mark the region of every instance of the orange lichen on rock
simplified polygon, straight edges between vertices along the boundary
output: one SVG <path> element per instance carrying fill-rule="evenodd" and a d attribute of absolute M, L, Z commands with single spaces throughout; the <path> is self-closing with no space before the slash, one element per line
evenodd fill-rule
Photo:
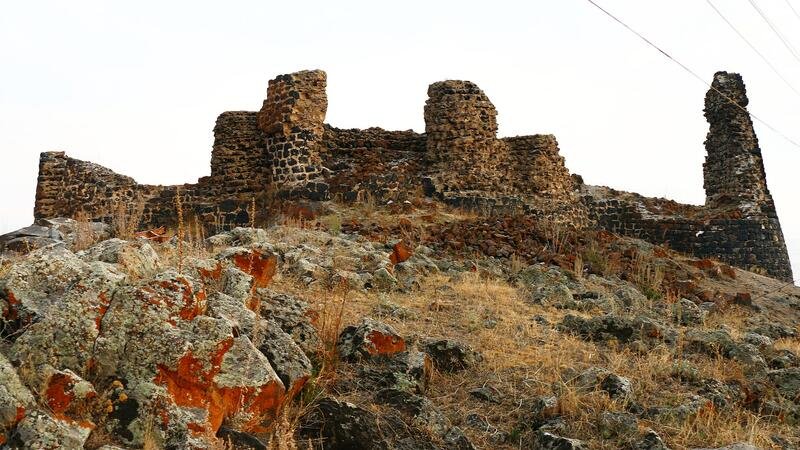
<path fill-rule="evenodd" d="M 160 365 L 154 383 L 165 385 L 176 405 L 184 407 L 201 408 L 208 411 L 207 424 L 194 424 L 190 429 L 194 432 L 206 432 L 213 436 L 225 419 L 245 409 L 254 418 L 242 429 L 253 429 L 267 413 L 276 412 L 286 395 L 281 383 L 271 382 L 263 386 L 251 387 L 221 387 L 214 382 L 214 378 L 220 371 L 223 358 L 233 345 L 233 337 L 220 342 L 215 352 L 208 359 L 208 366 L 190 351 L 179 360 L 175 370 Z"/>
<path fill-rule="evenodd" d="M 207 269 L 202 267 L 198 267 L 198 273 L 200 277 L 203 282 L 207 282 L 213 280 L 219 280 L 221 276 L 222 272 L 222 264 L 218 261 L 213 269 Z"/>
<path fill-rule="evenodd" d="M 233 262 L 239 269 L 252 276 L 255 288 L 265 287 L 271 280 L 276 273 L 277 260 L 276 256 L 264 254 L 256 250 L 253 250 L 247 254 L 238 254 L 233 256 Z"/>
<path fill-rule="evenodd" d="M 75 381 L 73 377 L 66 373 L 55 373 L 49 379 L 45 393 L 45 402 L 56 418 L 66 419 L 65 413 L 75 399 L 75 395 L 73 389 Z"/>
<path fill-rule="evenodd" d="M 403 262 L 407 260 L 412 256 L 412 252 L 406 245 L 402 240 L 393 246 L 393 250 L 390 256 L 390 260 L 393 264 L 397 264 Z"/>
<path fill-rule="evenodd" d="M 96 307 L 97 313 L 95 320 L 96 328 L 100 331 L 102 320 L 109 307 L 110 301 L 104 292 L 99 294 L 99 303 Z"/>
<path fill-rule="evenodd" d="M 3 316 L 6 320 L 11 321 L 16 320 L 18 317 L 17 305 L 20 303 L 11 291 L 7 291 L 7 302 L 8 306 L 5 312 L 3 312 Z"/>
<path fill-rule="evenodd" d="M 187 279 L 181 277 L 174 281 L 166 280 L 159 283 L 162 288 L 169 291 L 180 293 L 182 301 L 181 309 L 178 311 L 178 315 L 181 319 L 189 321 L 202 314 L 205 310 L 206 293 L 202 290 L 194 292 L 191 285 Z M 155 299 L 155 304 L 165 304 L 168 306 L 174 306 L 174 302 L 168 297 L 159 298 Z"/>
<path fill-rule="evenodd" d="M 406 343 L 402 337 L 386 334 L 376 330 L 373 330 L 366 335 L 366 339 L 371 344 L 367 346 L 367 351 L 373 356 L 378 355 L 389 356 L 406 350 Z"/>

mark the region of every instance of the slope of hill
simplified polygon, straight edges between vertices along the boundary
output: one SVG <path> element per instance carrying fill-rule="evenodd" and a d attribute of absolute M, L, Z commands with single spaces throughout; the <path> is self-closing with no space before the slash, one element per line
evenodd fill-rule
<path fill-rule="evenodd" d="M 522 216 L 486 217 L 419 198 L 399 204 L 286 203 L 264 228 L 237 228 L 208 237 L 188 218 L 176 230 L 133 233 L 133 229 L 65 219 L 39 221 L 40 225 L 0 239 L 5 249 L 0 272 L 0 448 L 453 449 L 489 448 L 574 449 L 795 448 L 800 442 L 800 290 L 792 284 L 604 231 L 578 230 Z"/>

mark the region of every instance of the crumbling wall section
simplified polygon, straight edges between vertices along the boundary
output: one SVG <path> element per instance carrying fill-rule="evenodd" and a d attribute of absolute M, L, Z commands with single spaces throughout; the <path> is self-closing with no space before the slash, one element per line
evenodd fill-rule
<path fill-rule="evenodd" d="M 214 129 L 214 141 L 211 160 L 211 181 L 220 185 L 221 191 L 225 194 L 250 193 L 266 189 L 270 181 L 270 168 L 267 160 L 266 139 L 258 124 L 258 113 L 245 111 L 230 111 L 219 114 Z"/>
<path fill-rule="evenodd" d="M 575 186 L 564 159 L 560 154 L 557 140 L 554 135 L 534 135 L 511 137 L 502 139 L 508 148 L 508 159 L 499 163 L 499 171 L 513 192 L 517 192 L 547 197 L 554 200 L 575 201 Z"/>
<path fill-rule="evenodd" d="M 586 186 L 581 198 L 588 210 L 590 219 L 594 221 L 598 227 L 617 234 L 643 239 L 658 245 L 665 245 L 674 250 L 704 258 L 713 258 L 744 269 L 765 273 L 776 278 L 788 281 L 792 280 L 792 271 L 778 220 L 766 217 L 754 218 L 742 218 L 735 214 L 710 216 L 705 208 L 678 204 L 668 200 L 647 198 L 634 194 L 618 192 L 605 188 Z"/>
<path fill-rule="evenodd" d="M 137 201 L 158 195 L 158 187 L 140 186 L 132 178 L 118 174 L 100 165 L 67 157 L 64 152 L 45 152 L 40 155 L 39 171 L 34 212 L 35 218 L 49 218 L 62 216 L 71 217 L 82 214 L 90 218 L 102 219 L 108 221 L 123 208 Z"/>

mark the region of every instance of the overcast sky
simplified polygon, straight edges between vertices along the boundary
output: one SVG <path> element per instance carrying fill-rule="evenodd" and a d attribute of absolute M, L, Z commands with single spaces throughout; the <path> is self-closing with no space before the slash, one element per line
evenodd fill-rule
<path fill-rule="evenodd" d="M 467 79 L 478 83 L 497 106 L 500 135 L 555 133 L 570 170 L 583 176 L 586 182 L 697 204 L 703 203 L 702 166 L 707 125 L 701 112 L 707 87 L 583 0 L 471 1 L 169 1 L 22 1 L 5 3 L 0 19 L 0 232 L 31 223 L 39 152 L 62 149 L 71 157 L 97 162 L 144 183 L 171 184 L 190 182 L 208 174 L 214 121 L 222 110 L 259 110 L 270 77 L 302 69 L 319 68 L 328 71 L 328 123 L 342 127 L 424 130 L 423 109 L 428 84 L 442 79 Z M 717 70 L 739 71 L 747 84 L 751 112 L 800 142 L 800 98 L 701 0 L 595 0 L 709 81 Z M 799 149 L 757 122 L 766 170 L 796 272 L 800 271 Z M 747 0 L 712 0 L 736 26 L 800 91 L 800 62 L 786 49 Z M 791 43 L 800 47 L 800 19 L 784 0 L 755 0 Z M 800 0 L 790 0 L 799 11 Z"/>

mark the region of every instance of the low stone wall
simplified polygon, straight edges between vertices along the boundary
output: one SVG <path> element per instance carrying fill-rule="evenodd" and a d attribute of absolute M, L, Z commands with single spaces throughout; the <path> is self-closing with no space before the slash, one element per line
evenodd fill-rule
<path fill-rule="evenodd" d="M 325 124 L 323 137 L 324 147 L 323 151 L 329 152 L 344 151 L 352 149 L 379 149 L 418 152 L 422 153 L 426 151 L 427 135 L 418 133 L 412 130 L 396 131 L 385 130 L 378 127 L 374 127 L 363 129 L 342 129 Z"/>
<path fill-rule="evenodd" d="M 735 212 L 711 212 L 700 207 L 694 207 L 660 199 L 649 199 L 634 194 L 620 193 L 597 187 L 585 187 L 581 198 L 596 226 L 617 234 L 638 238 L 657 244 L 662 244 L 674 250 L 704 258 L 713 258 L 744 269 L 764 272 L 776 278 L 788 281 L 792 280 L 792 272 L 782 232 L 777 217 L 736 217 Z"/>
<path fill-rule="evenodd" d="M 118 211 L 120 205 L 130 204 L 138 197 L 145 195 L 151 196 L 156 195 L 156 188 L 140 186 L 132 178 L 118 174 L 100 165 L 67 157 L 64 152 L 45 152 L 40 155 L 39 171 L 34 214 L 36 219 L 63 216 L 72 217 L 82 213 L 91 218 L 110 220 Z"/>

